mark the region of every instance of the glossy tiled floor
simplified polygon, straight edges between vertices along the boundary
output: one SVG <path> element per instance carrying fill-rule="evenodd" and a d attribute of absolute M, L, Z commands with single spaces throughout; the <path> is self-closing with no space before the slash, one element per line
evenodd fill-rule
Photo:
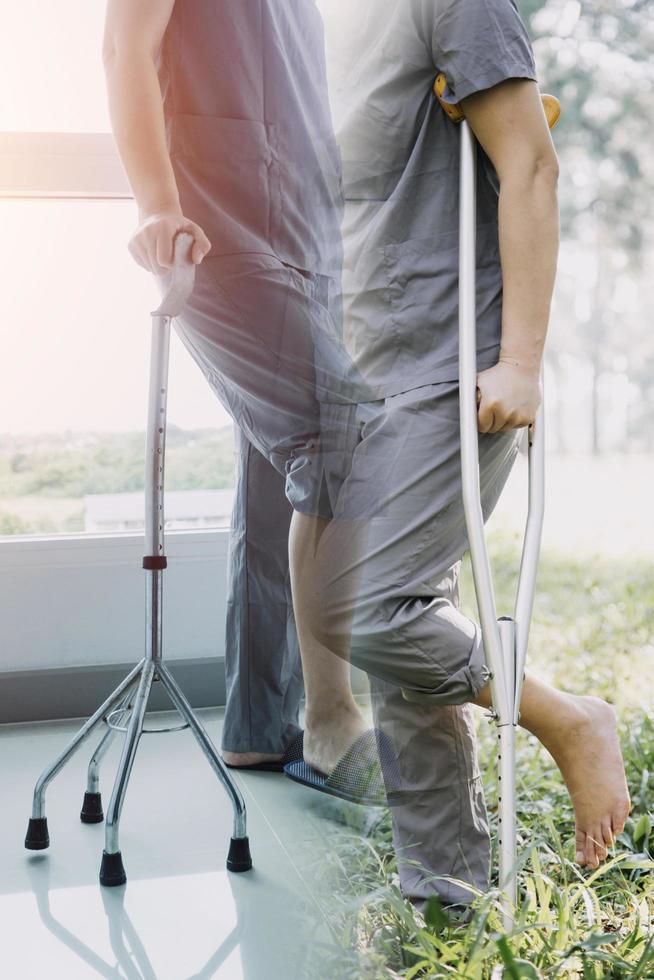
<path fill-rule="evenodd" d="M 97 881 L 104 838 L 104 824 L 86 825 L 79 820 L 87 763 L 97 738 L 94 734 L 50 785 L 45 802 L 51 842 L 49 850 L 30 853 L 23 845 L 35 779 L 79 727 L 78 721 L 0 726 L 0 770 L 2 778 L 0 853 L 0 975 L 7 980 L 81 980 L 94 977 L 164 980 L 227 978 L 231 980 L 300 980 L 314 971 L 307 964 L 307 950 L 330 940 L 316 877 L 322 855 L 339 826 L 330 800 L 296 785 L 282 775 L 263 773 L 238 774 L 246 801 L 254 869 L 239 876 L 225 872 L 225 859 L 232 826 L 229 803 L 190 732 L 142 736 L 123 809 L 120 841 L 128 882 L 120 888 L 102 888 Z M 102 787 L 106 810 L 121 742 L 117 738 L 104 761 Z M 221 717 L 218 711 L 205 709 L 197 712 L 215 742 L 219 745 Z M 157 713 L 156 724 L 177 723 L 176 714 Z"/>

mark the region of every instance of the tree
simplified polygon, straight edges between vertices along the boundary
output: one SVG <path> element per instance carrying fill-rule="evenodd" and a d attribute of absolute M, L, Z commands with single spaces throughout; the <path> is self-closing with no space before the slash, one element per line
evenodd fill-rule
<path fill-rule="evenodd" d="M 559 294 L 568 310 L 576 303 L 588 313 L 577 317 L 576 330 L 553 331 L 547 347 L 553 352 L 550 364 L 556 370 L 561 348 L 593 366 L 593 450 L 598 453 L 601 447 L 600 416 L 600 387 L 603 376 L 624 369 L 635 384 L 644 384 L 640 364 L 654 359 L 654 344 L 650 331 L 644 331 L 642 312 L 635 311 L 627 327 L 615 295 L 619 280 L 627 275 L 635 285 L 643 275 L 642 256 L 653 236 L 654 165 L 649 137 L 654 125 L 654 20 L 651 2 L 639 0 L 522 0 L 520 8 L 529 25 L 537 58 L 541 87 L 559 96 L 564 110 L 555 134 L 562 175 L 560 186 L 562 239 L 572 243 L 572 276 L 560 269 Z M 577 272 L 582 268 L 592 271 L 591 282 L 585 287 Z"/>

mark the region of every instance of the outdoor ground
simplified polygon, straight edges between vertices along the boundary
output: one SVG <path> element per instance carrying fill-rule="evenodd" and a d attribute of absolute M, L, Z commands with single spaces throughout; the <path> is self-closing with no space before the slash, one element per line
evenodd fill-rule
<path fill-rule="evenodd" d="M 324 877 L 325 893 L 339 898 L 326 903 L 341 950 L 331 953 L 330 978 L 459 978 L 467 980 L 499 980 L 505 978 L 654 978 L 654 669 L 652 521 L 648 489 L 638 468 L 619 458 L 598 463 L 554 461 L 548 469 L 548 507 L 529 653 L 530 668 L 568 691 L 601 695 L 617 708 L 633 810 L 609 860 L 592 872 L 573 864 L 573 822 L 571 805 L 553 761 L 530 735 L 518 733 L 519 849 L 524 856 L 518 922 L 512 935 L 503 937 L 496 890 L 478 898 L 475 919 L 467 929 L 451 928 L 435 900 L 424 921 L 399 895 L 388 813 L 381 811 L 364 827 L 338 838 Z M 511 613 L 518 562 L 526 468 L 521 466 L 489 523 L 489 546 L 496 584 L 498 614 Z M 492 832 L 496 840 L 496 737 L 494 727 L 479 711 L 480 754 Z M 466 557 L 462 582 L 462 608 L 476 617 L 469 561 Z"/>

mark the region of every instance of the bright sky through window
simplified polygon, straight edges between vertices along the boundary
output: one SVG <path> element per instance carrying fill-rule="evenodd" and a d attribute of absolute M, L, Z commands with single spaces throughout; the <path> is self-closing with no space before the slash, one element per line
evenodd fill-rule
<path fill-rule="evenodd" d="M 150 312 L 157 294 L 152 277 L 134 263 L 125 246 L 137 220 L 133 202 L 0 201 L 0 266 L 9 283 L 0 325 L 0 432 L 15 434 L 46 431 L 143 429 L 145 421 Z M 101 54 L 105 4 L 99 0 L 21 0 L 21 4 L 0 0 L 0 131 L 110 132 Z M 184 427 L 223 425 L 229 420 L 194 363 L 174 335 L 171 362 L 170 421 Z"/>

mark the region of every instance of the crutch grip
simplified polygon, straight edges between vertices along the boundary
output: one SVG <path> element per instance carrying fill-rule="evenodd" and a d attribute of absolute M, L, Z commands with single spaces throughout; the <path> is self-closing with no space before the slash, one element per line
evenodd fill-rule
<path fill-rule="evenodd" d="M 180 314 L 191 295 L 194 287 L 195 273 L 195 265 L 191 258 L 191 250 L 194 240 L 193 236 L 187 232 L 178 232 L 174 238 L 173 249 L 173 268 L 166 278 L 169 279 L 168 287 L 158 308 L 152 312 L 152 316 L 163 316 L 174 317 Z"/>

